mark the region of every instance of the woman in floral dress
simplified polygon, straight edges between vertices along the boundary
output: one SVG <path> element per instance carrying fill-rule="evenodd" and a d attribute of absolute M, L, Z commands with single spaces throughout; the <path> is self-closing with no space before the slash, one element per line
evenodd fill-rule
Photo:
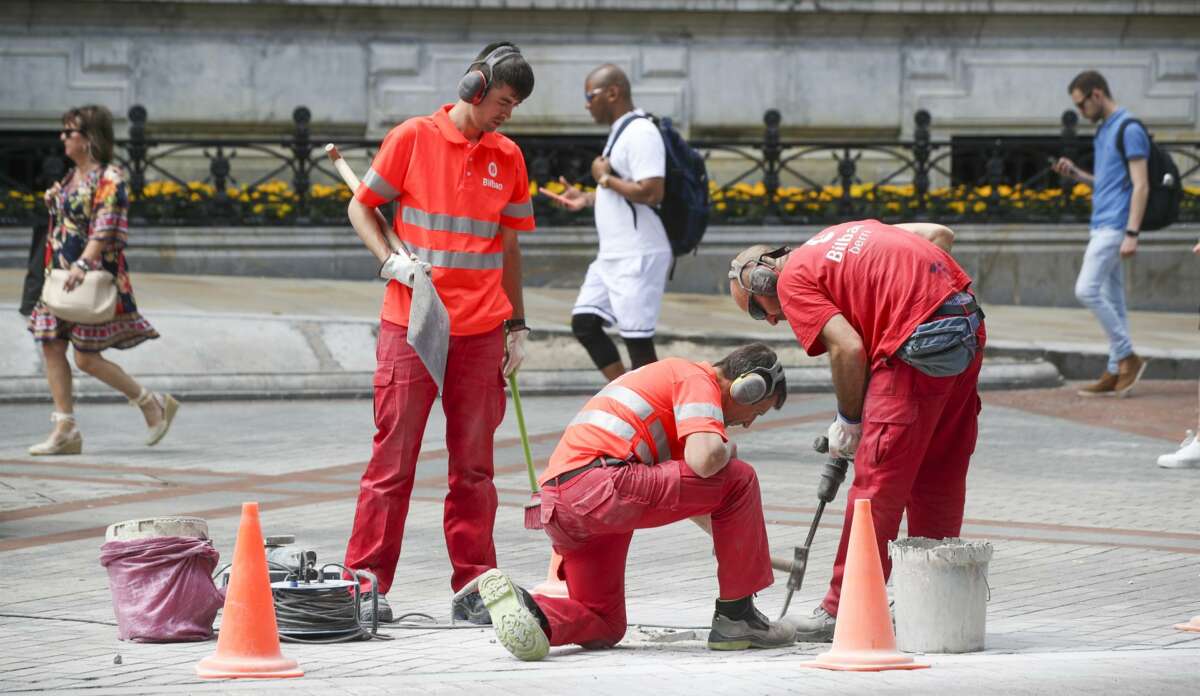
<path fill-rule="evenodd" d="M 29 329 L 42 349 L 49 386 L 56 410 L 51 417 L 54 428 L 48 439 L 29 448 L 32 455 L 77 454 L 82 451 L 82 439 L 73 413 L 72 374 L 67 358 L 68 341 L 73 347 L 76 367 L 125 395 L 141 411 L 149 431 L 146 445 L 154 445 L 165 435 L 178 408 L 178 402 L 168 394 L 150 393 L 116 364 L 103 357 L 101 351 L 110 348 L 127 349 L 160 335 L 136 309 L 123 251 L 127 240 L 128 187 L 123 170 L 111 162 L 113 149 L 112 115 L 104 106 L 84 106 L 66 111 L 60 135 L 66 154 L 76 165 L 66 177 L 45 193 L 51 218 L 46 250 L 47 264 L 70 272 L 64 288 L 70 291 L 79 285 L 88 271 L 101 270 L 111 272 L 118 282 L 118 301 L 115 317 L 103 324 L 79 324 L 58 319 L 39 301 L 29 318 Z"/>

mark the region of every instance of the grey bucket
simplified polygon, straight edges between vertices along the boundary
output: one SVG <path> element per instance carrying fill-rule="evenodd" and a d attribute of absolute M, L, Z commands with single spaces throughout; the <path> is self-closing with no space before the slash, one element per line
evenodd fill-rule
<path fill-rule="evenodd" d="M 938 539 L 911 537 L 889 542 L 889 554 L 893 563 L 892 578 L 894 589 L 897 648 L 905 652 L 928 653 L 962 653 L 984 650 L 986 604 L 991 595 L 987 580 L 988 564 L 993 554 L 991 543 L 952 538 Z"/>

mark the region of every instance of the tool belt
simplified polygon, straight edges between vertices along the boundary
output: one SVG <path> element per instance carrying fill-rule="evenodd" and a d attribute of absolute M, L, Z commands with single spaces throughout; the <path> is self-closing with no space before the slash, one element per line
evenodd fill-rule
<path fill-rule="evenodd" d="M 896 353 L 896 357 L 925 374 L 935 377 L 947 377 L 962 374 L 973 361 L 978 350 L 977 332 L 985 315 L 970 292 L 962 291 L 953 296 L 940 306 L 929 319 L 918 326 L 910 337 Z"/>
<path fill-rule="evenodd" d="M 560 486 L 570 480 L 588 471 L 596 468 L 613 467 L 622 467 L 628 465 L 628 461 L 610 457 L 598 457 L 591 462 L 585 465 L 549 479 L 543 485 L 543 487 L 552 486 Z"/>

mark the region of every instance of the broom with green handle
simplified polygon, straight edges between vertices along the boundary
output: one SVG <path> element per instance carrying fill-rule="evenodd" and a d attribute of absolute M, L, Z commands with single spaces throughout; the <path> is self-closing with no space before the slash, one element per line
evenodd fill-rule
<path fill-rule="evenodd" d="M 507 378 L 513 398 L 518 426 L 528 473 L 531 492 L 531 501 L 524 506 L 524 525 L 526 529 L 538 530 L 543 528 L 540 516 L 540 493 L 537 483 L 521 401 L 515 372 Z"/>

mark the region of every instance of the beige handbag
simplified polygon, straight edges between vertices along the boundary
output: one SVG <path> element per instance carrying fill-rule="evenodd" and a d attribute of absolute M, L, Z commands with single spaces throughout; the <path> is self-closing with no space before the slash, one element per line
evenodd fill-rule
<path fill-rule="evenodd" d="M 47 271 L 40 300 L 55 317 L 65 321 L 83 324 L 101 324 L 111 320 L 115 315 L 118 296 L 116 282 L 112 273 L 100 270 L 89 271 L 85 274 L 83 282 L 69 293 L 63 287 L 70 272 L 63 269 L 53 269 Z"/>

